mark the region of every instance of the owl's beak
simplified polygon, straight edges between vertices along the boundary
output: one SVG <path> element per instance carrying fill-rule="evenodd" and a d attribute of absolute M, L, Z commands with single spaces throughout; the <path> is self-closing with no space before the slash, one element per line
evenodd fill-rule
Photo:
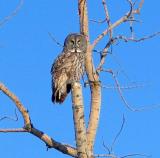
<path fill-rule="evenodd" d="M 74 45 L 74 49 L 76 50 L 77 49 L 77 45 L 75 43 Z"/>
<path fill-rule="evenodd" d="M 75 52 L 77 52 L 78 48 L 76 44 L 75 44 L 73 48 L 74 48 Z"/>

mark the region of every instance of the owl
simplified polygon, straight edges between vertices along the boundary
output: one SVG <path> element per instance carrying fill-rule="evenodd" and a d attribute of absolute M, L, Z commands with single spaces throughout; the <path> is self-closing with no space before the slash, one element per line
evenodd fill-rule
<path fill-rule="evenodd" d="M 85 55 L 87 47 L 87 41 L 85 36 L 81 34 L 75 33 L 71 34 L 69 34 L 66 38 L 64 42 L 64 44 L 62 52 L 55 60 L 53 64 L 51 69 L 52 81 L 52 102 L 62 104 L 65 99 L 68 93 L 70 92 L 71 88 L 71 83 L 78 81 L 79 81 L 84 72 L 84 65 Z"/>

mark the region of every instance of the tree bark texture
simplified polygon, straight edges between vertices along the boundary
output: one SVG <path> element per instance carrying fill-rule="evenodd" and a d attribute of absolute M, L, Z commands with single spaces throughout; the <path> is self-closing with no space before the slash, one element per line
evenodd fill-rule
<path fill-rule="evenodd" d="M 76 144 L 77 150 L 77 154 L 78 158 L 86 158 L 89 156 L 87 156 L 88 154 L 87 145 L 86 130 L 84 118 L 84 109 L 82 93 L 82 88 L 80 84 L 81 83 L 76 82 L 72 84 L 72 91 L 71 89 L 72 95 L 72 102 L 73 116 L 75 131 Z"/>

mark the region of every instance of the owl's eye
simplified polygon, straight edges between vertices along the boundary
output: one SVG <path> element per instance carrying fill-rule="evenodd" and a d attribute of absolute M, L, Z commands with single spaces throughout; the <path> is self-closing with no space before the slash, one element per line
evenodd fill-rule
<path fill-rule="evenodd" d="M 81 41 L 79 40 L 81 39 L 77 40 L 77 44 L 80 45 Z"/>
<path fill-rule="evenodd" d="M 80 44 L 80 40 L 78 40 L 77 43 Z"/>
<path fill-rule="evenodd" d="M 74 44 L 74 40 L 70 40 L 70 42 L 73 46 Z"/>

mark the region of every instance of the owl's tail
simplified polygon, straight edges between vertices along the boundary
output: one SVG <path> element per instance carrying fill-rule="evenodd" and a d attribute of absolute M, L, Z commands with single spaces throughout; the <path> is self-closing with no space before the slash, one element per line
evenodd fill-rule
<path fill-rule="evenodd" d="M 54 94 L 52 94 L 52 101 L 53 103 L 57 103 L 62 104 L 64 101 L 67 95 L 67 93 L 63 94 L 62 93 L 60 97 L 59 94 L 59 93 L 58 91 L 56 95 Z"/>
<path fill-rule="evenodd" d="M 57 90 L 54 88 L 52 88 L 52 101 L 53 103 L 57 103 L 62 104 L 67 96 L 67 95 L 70 91 L 71 89 L 71 85 L 69 84 L 67 84 L 65 89 L 67 90 L 63 91 L 62 90 L 62 89 Z"/>

